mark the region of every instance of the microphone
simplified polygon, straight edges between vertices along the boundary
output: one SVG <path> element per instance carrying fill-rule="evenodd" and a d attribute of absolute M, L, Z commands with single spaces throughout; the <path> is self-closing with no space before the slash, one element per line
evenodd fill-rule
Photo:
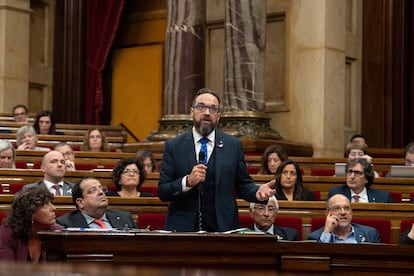
<path fill-rule="evenodd" d="M 199 157 L 198 164 L 205 164 L 204 161 L 205 161 L 205 157 L 206 155 L 204 151 L 200 151 L 199 153 Z"/>

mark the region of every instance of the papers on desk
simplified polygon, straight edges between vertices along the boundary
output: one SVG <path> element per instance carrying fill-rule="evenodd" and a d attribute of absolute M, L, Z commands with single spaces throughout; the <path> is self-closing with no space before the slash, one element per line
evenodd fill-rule
<path fill-rule="evenodd" d="M 237 228 L 239 229 L 230 230 L 222 233 L 227 234 L 255 234 L 262 235 L 267 233 L 260 231 L 255 231 L 248 228 Z"/>

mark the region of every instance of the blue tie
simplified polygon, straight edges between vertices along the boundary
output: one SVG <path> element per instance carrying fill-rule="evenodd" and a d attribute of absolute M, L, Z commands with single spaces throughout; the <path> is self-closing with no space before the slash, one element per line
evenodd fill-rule
<path fill-rule="evenodd" d="M 209 140 L 208 138 L 204 137 L 199 140 L 202 145 L 201 144 L 201 148 L 200 151 L 205 153 L 205 155 L 203 156 L 205 156 L 204 160 L 199 160 L 199 162 L 203 161 L 203 164 L 207 164 L 208 156 L 207 144 Z"/>

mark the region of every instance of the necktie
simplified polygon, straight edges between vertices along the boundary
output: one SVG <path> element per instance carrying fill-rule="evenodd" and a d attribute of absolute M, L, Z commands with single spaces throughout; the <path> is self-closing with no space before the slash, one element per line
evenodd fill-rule
<path fill-rule="evenodd" d="M 353 198 L 354 198 L 354 202 L 359 202 L 360 196 L 358 195 L 354 195 Z"/>
<path fill-rule="evenodd" d="M 101 219 L 95 219 L 94 221 L 98 226 L 99 224 L 100 229 L 107 229 L 107 228 Z"/>
<path fill-rule="evenodd" d="M 207 137 L 204 137 L 199 140 L 201 144 L 201 148 L 200 151 L 205 153 L 204 158 L 204 160 L 199 160 L 199 163 L 203 162 L 203 164 L 207 164 L 208 156 L 207 144 L 209 140 Z"/>
<path fill-rule="evenodd" d="M 57 196 L 61 196 L 62 195 L 60 191 L 60 187 L 59 184 L 54 184 L 53 186 L 55 189 L 55 195 Z"/>

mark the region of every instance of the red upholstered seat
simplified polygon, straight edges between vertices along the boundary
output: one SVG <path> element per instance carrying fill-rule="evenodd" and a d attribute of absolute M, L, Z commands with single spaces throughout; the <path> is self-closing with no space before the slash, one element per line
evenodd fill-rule
<path fill-rule="evenodd" d="M 160 230 L 164 229 L 165 222 L 166 218 L 166 214 L 138 214 L 137 223 L 138 228 L 140 229 L 144 229 L 148 228 L 150 230 Z"/>
<path fill-rule="evenodd" d="M 315 200 L 320 201 L 321 199 L 321 195 L 320 191 L 314 190 L 312 190 L 312 194 L 314 195 L 315 199 Z"/>
<path fill-rule="evenodd" d="M 355 223 L 368 226 L 374 227 L 379 233 L 381 237 L 381 242 L 384 243 L 392 243 L 392 237 L 391 222 L 390 220 L 382 219 L 371 219 L 357 218 L 353 218 L 352 222 Z M 324 226 L 325 222 L 325 217 L 321 218 L 320 217 L 316 218 L 311 218 L 311 232 L 312 232 Z"/>
<path fill-rule="evenodd" d="M 158 187 L 154 186 L 141 186 L 139 189 L 140 192 L 147 192 L 151 193 L 156 197 L 158 197 Z M 145 182 L 144 183 L 145 185 Z"/>
<path fill-rule="evenodd" d="M 402 201 L 402 193 L 400 192 L 390 192 L 390 196 L 391 196 L 394 203 L 401 203 Z"/>
<path fill-rule="evenodd" d="M 411 228 L 413 223 L 414 223 L 414 219 L 408 219 L 404 220 L 401 220 L 400 223 L 400 233 L 403 233 L 407 230 Z"/>
<path fill-rule="evenodd" d="M 302 219 L 299 217 L 289 217 L 279 216 L 275 218 L 275 223 L 277 226 L 288 227 L 298 230 L 299 238 L 303 237 L 302 236 Z M 249 216 L 239 216 L 239 219 L 240 227 L 245 228 L 252 228 L 254 223 L 253 217 Z"/>
<path fill-rule="evenodd" d="M 333 169 L 311 169 L 310 172 L 311 176 L 334 176 L 335 174 L 335 170 Z"/>

